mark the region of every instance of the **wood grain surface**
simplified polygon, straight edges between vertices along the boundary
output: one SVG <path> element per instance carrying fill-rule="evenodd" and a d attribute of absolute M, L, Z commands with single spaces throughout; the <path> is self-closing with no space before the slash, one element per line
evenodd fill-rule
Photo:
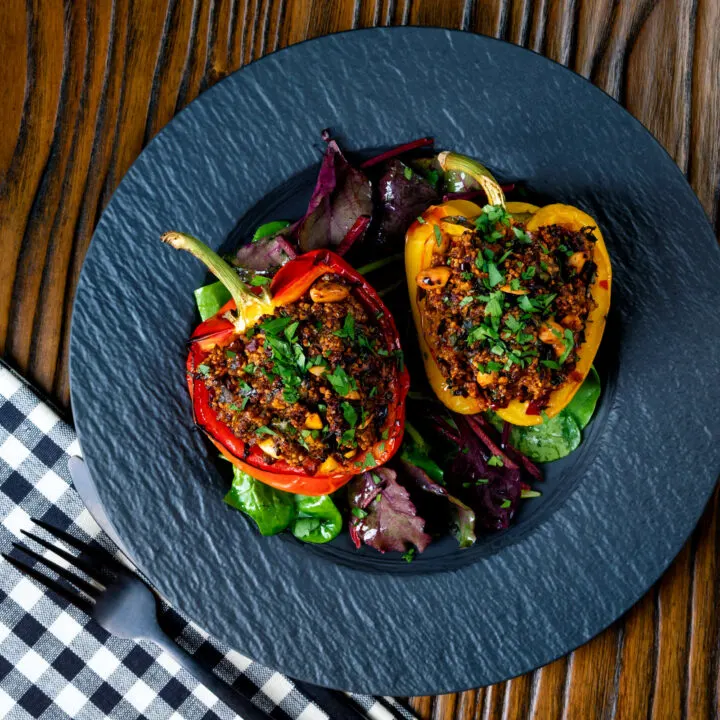
<path fill-rule="evenodd" d="M 185 105 L 221 78 L 265 54 L 308 38 L 351 28 L 408 24 L 442 26 L 495 36 L 535 50 L 577 71 L 617 99 L 657 137 L 687 176 L 717 230 L 720 169 L 720 0 L 201 0 L 0 0 L 0 293 L 0 353 L 62 407 L 69 408 L 68 343 L 71 306 L 81 264 L 97 219 L 121 178 L 148 141 Z M 664 577 L 635 607 L 602 634 L 568 656 L 534 672 L 498 685 L 450 696 L 409 699 L 420 718 L 471 720 L 634 718 L 718 718 L 719 677 L 718 672 L 718 497 L 716 493 L 695 533 Z"/>

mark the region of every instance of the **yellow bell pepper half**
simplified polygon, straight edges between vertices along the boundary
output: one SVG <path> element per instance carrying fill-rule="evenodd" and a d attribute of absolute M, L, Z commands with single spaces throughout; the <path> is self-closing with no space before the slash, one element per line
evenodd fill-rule
<path fill-rule="evenodd" d="M 496 204 L 503 204 L 515 219 L 526 224 L 527 230 L 532 231 L 544 226 L 559 225 L 577 231 L 585 227 L 592 227 L 595 240 L 592 259 L 598 268 L 590 291 L 596 304 L 586 322 L 585 341 L 578 351 L 578 361 L 569 379 L 552 393 L 544 413 L 549 417 L 555 416 L 570 402 L 589 372 L 602 338 L 610 302 L 612 273 L 609 256 L 601 233 L 594 218 L 570 205 L 554 204 L 539 208 L 528 203 L 516 202 L 505 203 L 501 190 L 488 171 L 471 159 L 444 152 L 440 162 L 446 170 L 460 168 L 469 175 L 474 166 L 478 168 L 476 178 L 486 190 L 491 180 L 496 186 L 493 196 Z M 409 228 L 406 235 L 405 264 L 411 307 L 427 377 L 433 390 L 442 403 L 452 411 L 462 414 L 475 414 L 488 408 L 480 400 L 453 395 L 446 387 L 446 381 L 436 361 L 433 340 L 423 331 L 423 311 L 424 299 L 416 283 L 418 273 L 432 265 L 433 252 L 438 249 L 445 253 L 454 238 L 466 232 L 466 227 L 442 221 L 445 217 L 460 216 L 475 218 L 483 211 L 479 206 L 467 200 L 452 200 L 440 205 L 430 207 Z M 528 413 L 529 403 L 515 400 L 506 407 L 496 411 L 501 418 L 515 425 L 535 425 L 542 423 L 542 416 Z"/>

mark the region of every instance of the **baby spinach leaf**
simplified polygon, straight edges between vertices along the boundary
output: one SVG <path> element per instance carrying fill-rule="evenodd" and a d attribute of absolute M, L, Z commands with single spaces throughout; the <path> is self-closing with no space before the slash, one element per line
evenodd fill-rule
<path fill-rule="evenodd" d="M 290 529 L 295 537 L 305 542 L 319 544 L 331 541 L 339 534 L 342 528 L 342 516 L 331 498 L 327 495 L 317 496 L 294 495 L 297 516 Z"/>
<path fill-rule="evenodd" d="M 194 292 L 195 299 L 200 316 L 203 321 L 213 316 L 219 311 L 221 307 L 231 299 L 231 294 L 220 281 L 196 289 Z"/>
<path fill-rule="evenodd" d="M 265 536 L 276 534 L 289 528 L 295 537 L 305 542 L 316 543 L 325 543 L 335 538 L 342 530 L 342 517 L 331 498 L 327 495 L 315 497 L 291 494 L 271 487 L 253 478 L 249 474 L 234 466 L 232 487 L 224 499 L 227 504 L 243 512 L 255 521 L 261 534 Z"/>
<path fill-rule="evenodd" d="M 265 536 L 277 534 L 289 526 L 296 513 L 294 500 L 292 495 L 275 489 L 253 478 L 238 467 L 233 466 L 233 480 L 231 488 L 224 498 L 225 502 L 231 506 L 242 511 L 254 520 L 261 534 Z"/>
<path fill-rule="evenodd" d="M 549 462 L 562 458 L 569 454 L 579 446 L 582 438 L 580 427 L 573 417 L 563 412 L 539 425 L 523 427 L 513 427 L 510 434 L 510 445 L 528 457 L 532 462 Z"/>
<path fill-rule="evenodd" d="M 581 429 L 585 428 L 594 414 L 595 408 L 601 392 L 601 385 L 599 376 L 593 365 L 585 380 L 567 407 L 563 410 L 563 414 L 569 414 L 577 423 Z"/>

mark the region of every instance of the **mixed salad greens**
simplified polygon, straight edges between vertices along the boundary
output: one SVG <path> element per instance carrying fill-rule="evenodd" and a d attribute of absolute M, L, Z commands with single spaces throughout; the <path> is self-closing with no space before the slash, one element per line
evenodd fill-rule
<path fill-rule="evenodd" d="M 232 485 L 224 501 L 252 518 L 262 536 L 288 531 L 303 542 L 325 543 L 336 538 L 346 526 L 356 547 L 366 544 L 381 552 L 398 551 L 409 561 L 436 537 L 451 533 L 462 549 L 472 546 L 480 533 L 507 529 L 523 500 L 541 495 L 532 485 L 543 478 L 537 463 L 553 462 L 570 454 L 581 444 L 583 431 L 591 419 L 601 392 L 600 379 L 594 367 L 565 410 L 535 426 L 512 426 L 490 411 L 469 416 L 450 412 L 432 395 L 423 371 L 404 278 L 403 250 L 407 228 L 430 205 L 455 199 L 485 199 L 485 193 L 474 179 L 463 172 L 443 170 L 430 138 L 422 138 L 364 161 L 349 161 L 327 131 L 322 132 L 326 146 L 317 181 L 305 215 L 295 221 L 279 219 L 263 224 L 229 259 L 240 276 L 257 286 L 267 285 L 278 268 L 303 253 L 322 248 L 331 248 L 371 282 L 395 317 L 411 379 L 405 434 L 400 452 L 386 465 L 358 475 L 331 495 L 311 496 L 287 493 L 256 480 L 241 468 L 232 465 Z M 231 297 L 222 282 L 214 282 L 195 290 L 196 305 L 203 321 L 214 316 Z M 524 188 L 513 185 L 502 187 L 507 194 L 526 201 Z M 487 204 L 484 213 L 494 213 L 494 206 Z"/>

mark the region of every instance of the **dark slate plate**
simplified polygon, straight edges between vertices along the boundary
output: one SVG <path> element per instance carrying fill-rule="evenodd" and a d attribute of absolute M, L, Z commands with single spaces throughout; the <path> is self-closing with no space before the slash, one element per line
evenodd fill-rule
<path fill-rule="evenodd" d="M 109 517 L 156 588 L 203 627 L 259 661 L 297 677 L 329 686 L 392 695 L 435 694 L 496 682 L 543 664 L 585 642 L 629 608 L 662 573 L 692 530 L 713 487 L 720 466 L 719 298 L 720 254 L 703 211 L 679 170 L 657 142 L 613 100 L 568 70 L 530 52 L 483 37 L 434 29 L 370 29 L 318 39 L 274 54 L 216 85 L 170 123 L 133 165 L 101 219 L 85 262 L 74 309 L 71 350 L 72 402 L 83 448 Z M 550 472 L 542 499 L 531 502 L 510 531 L 484 539 L 473 549 L 459 552 L 450 540 L 436 545 L 412 565 L 369 553 L 354 555 L 345 541 L 330 548 L 311 548 L 281 537 L 259 538 L 244 517 L 222 504 L 225 482 L 200 434 L 193 431 L 184 378 L 185 341 L 195 321 L 192 292 L 206 277 L 199 263 L 158 243 L 162 231 L 181 228 L 219 247 L 249 227 L 306 199 L 320 155 L 319 130 L 331 126 L 345 147 L 357 150 L 387 146 L 431 133 L 437 145 L 480 157 L 503 177 L 525 178 L 534 192 L 585 208 L 601 224 L 614 264 L 613 310 L 603 347 L 605 389 L 601 409 L 580 450 Z"/>

